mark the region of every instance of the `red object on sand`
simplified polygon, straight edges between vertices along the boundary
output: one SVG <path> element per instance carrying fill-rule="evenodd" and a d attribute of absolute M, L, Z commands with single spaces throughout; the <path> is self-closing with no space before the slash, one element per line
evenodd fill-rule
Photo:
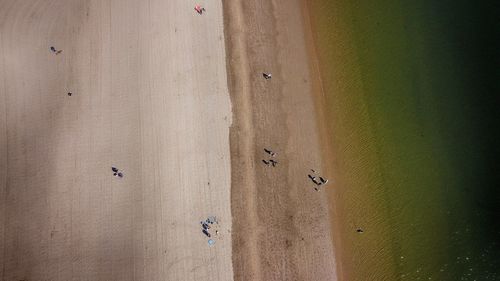
<path fill-rule="evenodd" d="M 200 5 L 198 4 L 196 4 L 194 9 L 199 13 L 201 14 L 202 13 L 202 9 Z"/>

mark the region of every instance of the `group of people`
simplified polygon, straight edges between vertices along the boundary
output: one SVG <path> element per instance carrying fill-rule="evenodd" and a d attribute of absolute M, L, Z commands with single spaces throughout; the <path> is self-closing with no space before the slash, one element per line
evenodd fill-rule
<path fill-rule="evenodd" d="M 314 189 L 317 191 L 319 191 L 319 187 L 328 183 L 328 179 L 326 179 L 321 176 L 316 176 L 316 171 L 312 169 L 311 168 L 312 175 L 310 174 L 308 174 L 309 179 L 316 185 Z"/>
<path fill-rule="evenodd" d="M 326 179 L 321 176 L 317 176 L 309 174 L 308 175 L 309 179 L 316 185 L 314 189 L 319 192 L 319 187 L 328 183 L 328 179 Z M 267 165 L 272 165 L 274 168 L 278 162 L 271 158 L 271 159 L 267 160 L 263 159 L 263 163 Z M 272 78 L 272 74 L 270 73 L 263 72 L 262 75 L 264 79 L 268 80 Z M 272 157 L 273 157 L 277 154 L 276 153 L 264 147 L 264 151 Z M 317 174 L 315 170 L 311 169 L 312 173 Z"/>
<path fill-rule="evenodd" d="M 215 228 L 218 224 L 218 222 L 216 218 L 217 217 L 210 216 L 205 220 L 200 222 L 200 223 L 202 227 L 202 233 L 209 238 L 213 237 L 212 236 L 212 233 L 211 235 L 210 230 L 216 223 Z M 209 245 L 212 245 L 216 242 L 212 239 L 209 239 L 208 242 Z M 219 231 L 218 229 L 215 229 L 215 234 L 218 235 Z"/>
<path fill-rule="evenodd" d="M 269 149 L 265 148 L 264 149 L 264 150 L 267 154 L 271 156 L 273 158 L 267 159 L 269 160 L 264 159 L 262 160 L 264 164 L 268 165 L 266 166 L 272 165 L 270 166 L 275 167 L 278 163 L 274 158 L 276 155 L 276 153 Z"/>

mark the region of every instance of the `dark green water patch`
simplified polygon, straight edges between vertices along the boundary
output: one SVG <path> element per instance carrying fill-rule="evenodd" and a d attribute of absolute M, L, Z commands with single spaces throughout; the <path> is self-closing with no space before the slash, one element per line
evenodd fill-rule
<path fill-rule="evenodd" d="M 325 50 L 325 44 L 346 44 L 328 39 L 337 27 L 338 18 L 318 14 L 341 8 L 343 26 L 349 28 L 351 48 L 356 59 L 351 60 L 341 76 L 322 77 L 322 81 L 349 80 L 350 70 L 357 69 L 360 84 L 359 93 L 340 92 L 333 86 L 325 86 L 328 102 L 333 109 L 340 98 L 338 94 L 361 97 L 362 101 L 351 103 L 365 105 L 368 118 L 365 125 L 372 137 L 369 144 L 377 161 L 355 168 L 357 173 L 365 173 L 367 169 L 376 169 L 379 176 L 376 206 L 383 206 L 366 212 L 378 212 L 388 225 L 390 234 L 379 247 L 389 247 L 391 252 L 390 262 L 401 280 L 500 280 L 500 162 L 499 74 L 498 45 L 495 39 L 499 36 L 498 5 L 492 1 L 327 1 L 313 0 L 312 21 L 323 26 L 315 29 L 320 59 L 323 63 L 335 65 L 334 55 Z M 359 193 L 368 194 L 374 190 L 367 187 L 351 187 Z M 360 281 L 367 276 L 353 275 Z M 354 209 L 345 212 L 364 214 Z M 333 75 L 327 71 L 321 75 Z"/>

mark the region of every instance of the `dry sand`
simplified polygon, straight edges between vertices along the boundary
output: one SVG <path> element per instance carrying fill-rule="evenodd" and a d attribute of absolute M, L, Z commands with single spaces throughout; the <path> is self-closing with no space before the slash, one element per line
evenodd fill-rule
<path fill-rule="evenodd" d="M 37 1 L 0 0 L 0 280 L 120 280 L 232 280 L 231 244 L 229 128 L 232 116 L 227 84 L 221 3 L 217 1 L 201 1 L 208 9 L 202 17 L 193 11 L 194 3 L 182 0 L 107 0 L 69 0 Z M 214 246 L 209 247 L 198 223 L 209 215 L 216 215 L 220 221 L 221 232 Z M 125 177 L 121 179 L 112 176 L 111 165 L 124 169 Z M 63 50 L 58 56 L 49 51 L 50 45 Z"/>
<path fill-rule="evenodd" d="M 318 85 L 310 60 L 310 50 L 307 41 L 302 2 L 298 0 L 224 0 L 226 44 L 228 54 L 229 82 L 234 118 L 231 130 L 231 148 L 232 182 L 231 204 L 233 219 L 233 266 L 236 280 L 337 280 L 337 272 L 330 226 L 328 199 L 325 190 L 316 192 L 307 176 L 311 168 L 324 172 L 321 156 L 326 152 L 320 140 L 322 128 L 318 125 L 314 97 L 322 94 L 314 85 Z M 270 148 L 277 152 L 278 167 L 268 167 L 262 163 L 262 159 L 269 159 L 263 148 Z M 272 72 L 272 80 L 264 80 L 261 72 Z M 331 182 L 326 188 L 333 188 L 335 183 Z"/>

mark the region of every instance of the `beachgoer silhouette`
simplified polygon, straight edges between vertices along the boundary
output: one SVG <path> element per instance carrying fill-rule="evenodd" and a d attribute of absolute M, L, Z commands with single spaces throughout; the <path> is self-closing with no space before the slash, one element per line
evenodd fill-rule
<path fill-rule="evenodd" d="M 266 148 L 264 148 L 264 151 L 274 157 L 276 154 L 276 153 Z"/>
<path fill-rule="evenodd" d="M 67 96 L 72 96 L 72 93 L 70 92 L 66 93 L 69 95 Z"/>
<path fill-rule="evenodd" d="M 270 73 L 263 73 L 263 77 L 267 80 L 272 78 L 272 74 Z"/>
<path fill-rule="evenodd" d="M 329 181 L 327 180 L 326 180 L 320 176 L 319 178 L 322 183 L 325 184 Z"/>
<path fill-rule="evenodd" d="M 267 165 L 271 164 L 270 163 L 269 161 L 263 160 L 262 161 L 263 163 Z"/>
<path fill-rule="evenodd" d="M 308 177 L 317 185 L 321 185 L 322 183 L 316 180 L 317 178 L 309 174 L 308 173 Z"/>

